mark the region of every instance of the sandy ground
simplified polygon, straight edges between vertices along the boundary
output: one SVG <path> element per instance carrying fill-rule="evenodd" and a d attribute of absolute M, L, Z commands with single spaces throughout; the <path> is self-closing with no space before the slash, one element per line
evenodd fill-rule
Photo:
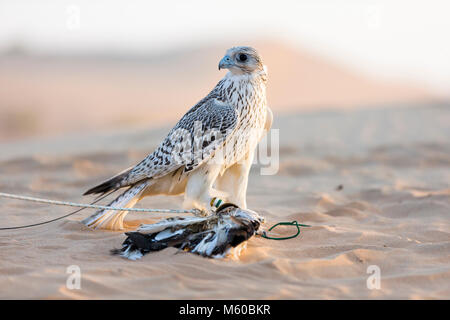
<path fill-rule="evenodd" d="M 260 175 L 261 165 L 255 165 L 251 172 L 248 196 L 249 206 L 267 217 L 268 227 L 279 221 L 295 220 L 314 226 L 307 229 L 296 239 L 280 241 L 252 238 L 239 261 L 229 258 L 218 260 L 208 259 L 170 249 L 145 256 L 141 261 L 129 261 L 109 254 L 109 250 L 119 246 L 125 237 L 121 232 L 91 231 L 78 222 L 92 212 L 87 210 L 64 220 L 34 228 L 0 232 L 0 298 L 65 298 L 97 299 L 101 298 L 176 299 L 235 299 L 252 298 L 256 299 L 405 298 L 450 299 L 450 109 L 448 105 L 393 107 L 364 110 L 299 113 L 288 116 L 275 116 L 274 129 L 280 129 L 280 163 L 277 175 Z M 166 128 L 155 130 L 123 131 L 95 135 L 85 134 L 2 144 L 0 158 L 0 191 L 71 201 L 89 201 L 80 194 L 104 178 L 137 162 L 157 145 L 166 132 Z M 1 226 L 10 226 L 42 221 L 69 212 L 67 208 L 0 199 Z M 145 198 L 139 207 L 178 208 L 181 202 L 179 197 Z M 66 268 L 71 265 L 79 266 L 82 274 L 80 291 L 66 288 Z M 368 268 L 372 265 L 379 266 L 381 273 L 381 290 L 367 289 Z M 129 225 L 157 220 L 154 214 L 128 214 Z M 278 234 L 287 235 L 291 230 L 281 228 Z"/>

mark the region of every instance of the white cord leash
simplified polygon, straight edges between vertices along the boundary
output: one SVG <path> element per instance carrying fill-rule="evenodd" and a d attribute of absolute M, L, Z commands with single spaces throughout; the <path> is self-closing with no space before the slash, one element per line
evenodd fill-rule
<path fill-rule="evenodd" d="M 166 209 L 158 209 L 136 208 L 126 208 L 105 206 L 101 205 L 87 204 L 83 204 L 71 202 L 61 201 L 46 199 L 24 196 L 0 192 L 0 197 L 34 202 L 50 204 L 55 205 L 86 208 L 100 209 L 115 210 L 120 211 L 147 212 L 170 213 L 188 213 L 195 214 L 198 212 L 195 210 L 188 210 Z"/>

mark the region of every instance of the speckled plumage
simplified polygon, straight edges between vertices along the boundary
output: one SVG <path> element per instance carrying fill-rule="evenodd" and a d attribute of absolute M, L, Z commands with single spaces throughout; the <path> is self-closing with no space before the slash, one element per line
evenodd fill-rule
<path fill-rule="evenodd" d="M 231 252 L 234 248 L 238 248 L 234 253 L 238 256 L 240 252 L 240 245 L 256 234 L 260 226 L 264 222 L 264 218 L 254 211 L 241 209 L 231 204 L 225 204 L 218 208 L 216 212 L 206 217 L 172 217 L 153 224 L 143 224 L 138 228 L 137 232 L 132 232 L 126 233 L 127 237 L 120 249 L 114 249 L 110 252 L 132 260 L 140 259 L 144 255 L 148 253 L 161 250 L 169 247 L 173 247 L 206 257 L 215 258 L 222 258 Z"/>
<path fill-rule="evenodd" d="M 228 50 L 219 67 L 227 68 L 231 71 L 218 83 L 210 93 L 187 112 L 169 133 L 156 150 L 135 166 L 121 173 L 98 186 L 88 190 L 85 194 L 106 192 L 128 186 L 141 189 L 138 194 L 134 194 L 127 199 L 122 196 L 121 203 L 135 203 L 144 196 L 159 194 L 185 194 L 184 207 L 208 210 L 209 199 L 214 196 L 219 196 L 246 209 L 245 197 L 248 174 L 253 158 L 253 152 L 264 133 L 270 128 L 271 114 L 267 107 L 266 98 L 266 88 L 267 74 L 260 57 L 252 47 L 235 47 Z M 103 227 L 109 229 L 121 229 L 124 214 L 117 213 L 105 214 L 98 212 L 84 221 L 85 224 L 95 227 Z M 247 57 L 244 61 L 239 61 L 243 54 Z M 115 206 L 120 197 L 110 204 Z M 224 189 L 238 189 L 236 190 L 219 190 Z M 145 188 L 141 187 L 145 182 Z"/>

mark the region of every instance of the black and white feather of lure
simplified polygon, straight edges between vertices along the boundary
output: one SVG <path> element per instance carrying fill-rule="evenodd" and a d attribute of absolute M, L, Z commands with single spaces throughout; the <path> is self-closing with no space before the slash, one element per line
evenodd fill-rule
<path fill-rule="evenodd" d="M 254 235 L 265 219 L 254 211 L 241 209 L 235 205 L 226 203 L 219 207 L 216 212 L 205 217 L 172 217 L 153 224 L 144 224 L 139 227 L 136 232 L 130 232 L 126 233 L 127 237 L 123 243 L 121 249 L 115 249 L 111 251 L 114 254 L 118 254 L 123 257 L 133 260 L 139 259 L 144 255 L 150 252 L 157 251 L 170 247 L 173 247 L 207 257 L 218 258 L 226 256 L 230 251 L 246 241 Z"/>

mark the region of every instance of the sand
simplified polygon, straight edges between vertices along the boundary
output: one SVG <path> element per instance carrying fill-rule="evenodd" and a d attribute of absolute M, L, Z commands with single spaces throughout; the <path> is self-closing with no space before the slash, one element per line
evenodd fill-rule
<path fill-rule="evenodd" d="M 248 193 L 248 205 L 268 218 L 267 227 L 277 222 L 296 220 L 313 226 L 302 230 L 301 237 L 280 242 L 253 237 L 239 259 L 208 259 L 171 249 L 147 255 L 141 261 L 130 261 L 109 254 L 109 250 L 119 246 L 125 237 L 121 232 L 95 231 L 85 228 L 79 221 L 92 212 L 87 210 L 58 222 L 29 229 L 0 231 L 0 298 L 53 299 L 336 299 L 450 299 L 450 105 L 423 105 L 339 111 L 298 112 L 283 116 L 275 113 L 274 129 L 280 129 L 280 165 L 276 175 L 261 175 L 259 164 L 252 168 Z M 137 162 L 157 145 L 169 128 L 149 130 L 112 130 L 99 134 L 83 134 L 5 143 L 0 145 L 0 191 L 70 201 L 90 201 L 80 193 L 103 179 Z M 70 212 L 69 208 L 0 199 L 1 227 L 38 222 Z M 155 197 L 144 199 L 138 207 L 167 208 L 180 208 L 181 197 Z M 66 288 L 67 269 L 71 265 L 78 265 L 81 271 L 81 290 Z M 130 226 L 157 220 L 162 215 L 134 213 L 126 217 Z M 380 289 L 368 290 L 368 267 L 378 266 L 381 273 Z M 288 235 L 293 230 L 279 229 L 278 235 Z"/>

